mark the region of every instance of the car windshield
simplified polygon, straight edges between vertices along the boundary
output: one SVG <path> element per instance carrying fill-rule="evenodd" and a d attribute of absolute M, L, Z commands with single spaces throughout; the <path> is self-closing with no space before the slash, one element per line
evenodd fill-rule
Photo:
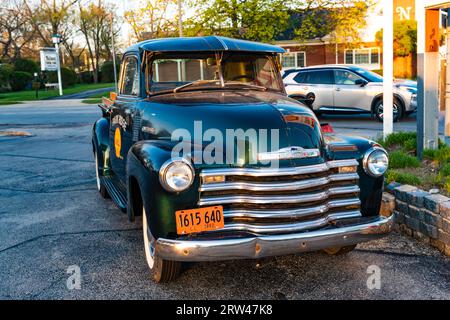
<path fill-rule="evenodd" d="M 373 72 L 363 68 L 354 68 L 353 71 L 354 71 L 360 75 L 365 78 L 370 82 L 383 82 L 383 77 Z"/>
<path fill-rule="evenodd" d="M 149 87 L 150 94 L 156 94 L 166 92 L 177 92 L 185 90 L 199 90 L 207 88 L 210 89 L 228 87 L 238 87 L 244 89 L 264 90 L 281 91 L 278 69 L 271 56 L 261 54 L 231 53 L 216 53 L 215 52 L 200 54 L 193 53 L 185 54 L 166 54 L 152 60 Z"/>

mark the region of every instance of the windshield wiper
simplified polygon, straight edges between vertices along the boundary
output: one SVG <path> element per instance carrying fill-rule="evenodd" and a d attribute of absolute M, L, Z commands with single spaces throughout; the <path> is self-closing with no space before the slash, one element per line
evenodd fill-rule
<path fill-rule="evenodd" d="M 193 85 L 200 84 L 204 84 L 216 82 L 220 82 L 220 80 L 198 80 L 191 82 L 177 87 L 172 90 L 174 94 L 181 90 L 185 88 L 189 87 Z"/>
<path fill-rule="evenodd" d="M 256 85 L 242 82 L 236 81 L 225 81 L 225 85 L 229 84 L 234 85 L 242 85 L 251 88 L 257 89 L 263 91 L 267 91 L 268 89 L 267 87 L 261 86 Z"/>

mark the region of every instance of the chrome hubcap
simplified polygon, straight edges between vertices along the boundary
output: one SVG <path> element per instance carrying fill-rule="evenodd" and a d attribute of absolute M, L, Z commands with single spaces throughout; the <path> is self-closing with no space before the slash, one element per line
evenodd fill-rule
<path fill-rule="evenodd" d="M 378 114 L 381 119 L 385 118 L 383 117 L 384 113 L 383 114 L 384 110 L 384 107 L 382 102 L 380 105 L 379 103 L 378 110 Z M 398 114 L 398 106 L 395 104 L 393 104 L 393 113 L 394 119 Z"/>

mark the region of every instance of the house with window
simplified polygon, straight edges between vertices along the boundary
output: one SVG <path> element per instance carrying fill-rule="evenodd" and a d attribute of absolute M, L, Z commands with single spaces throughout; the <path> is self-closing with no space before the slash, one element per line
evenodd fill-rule
<path fill-rule="evenodd" d="M 365 30 L 361 30 L 361 42 L 357 44 L 347 43 L 335 43 L 334 38 L 328 34 L 321 38 L 304 41 L 301 42 L 287 37 L 276 42 L 276 44 L 282 47 L 287 51 L 281 58 L 283 70 L 317 65 L 330 64 L 347 64 L 356 65 L 371 70 L 378 70 L 382 69 L 382 44 L 376 41 L 376 33 L 383 28 L 383 21 L 382 16 L 383 10 L 382 5 L 382 1 L 378 0 L 376 4 L 369 9 L 367 17 L 367 26 Z M 415 19 L 415 0 L 394 0 L 394 20 L 397 21 Z M 401 71 L 395 76 L 402 77 L 404 73 L 411 77 L 415 77 L 416 69 L 415 61 L 402 59 L 397 61 L 398 65 L 403 64 L 397 69 Z M 403 72 L 405 68 L 410 69 L 406 72 Z"/>

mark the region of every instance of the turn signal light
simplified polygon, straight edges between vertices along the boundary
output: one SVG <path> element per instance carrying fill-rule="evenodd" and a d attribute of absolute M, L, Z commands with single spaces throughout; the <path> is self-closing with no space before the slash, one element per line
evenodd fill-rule
<path fill-rule="evenodd" d="M 355 166 L 345 166 L 343 167 L 339 167 L 339 173 L 356 173 L 357 171 L 357 167 Z"/>
<path fill-rule="evenodd" d="M 203 183 L 207 184 L 210 183 L 216 183 L 225 182 L 225 176 L 208 176 L 203 178 Z"/>

